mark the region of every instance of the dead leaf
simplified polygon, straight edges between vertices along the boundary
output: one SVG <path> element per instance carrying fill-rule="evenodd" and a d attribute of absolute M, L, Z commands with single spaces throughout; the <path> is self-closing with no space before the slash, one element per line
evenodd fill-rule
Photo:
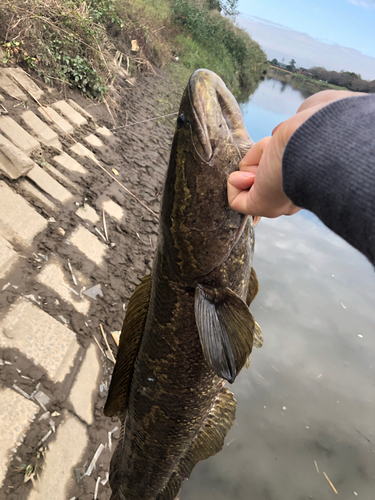
<path fill-rule="evenodd" d="M 138 41 L 135 39 L 133 40 L 131 40 L 131 46 L 132 44 L 131 50 L 137 52 L 139 49 Z"/>

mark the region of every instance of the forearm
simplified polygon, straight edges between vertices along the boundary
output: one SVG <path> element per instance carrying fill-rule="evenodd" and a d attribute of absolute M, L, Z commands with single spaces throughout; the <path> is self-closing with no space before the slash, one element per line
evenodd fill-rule
<path fill-rule="evenodd" d="M 375 94 L 337 101 L 322 109 L 311 117 L 297 129 L 289 141 L 284 152 L 282 165 L 283 173 L 283 190 L 295 205 L 311 210 L 330 228 L 363 253 L 375 264 Z"/>

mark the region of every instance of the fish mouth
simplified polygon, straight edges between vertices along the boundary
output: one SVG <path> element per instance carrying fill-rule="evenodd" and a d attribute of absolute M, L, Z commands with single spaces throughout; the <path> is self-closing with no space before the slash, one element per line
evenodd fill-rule
<path fill-rule="evenodd" d="M 253 144 L 247 133 L 240 109 L 234 97 L 225 85 L 221 78 L 211 71 L 206 69 L 199 69 L 193 73 L 189 81 L 188 88 L 188 94 L 191 105 L 192 113 L 192 138 L 195 149 L 204 162 L 209 162 L 213 156 L 215 144 L 220 140 L 220 135 L 225 136 L 229 133 L 232 137 L 241 159 Z"/>

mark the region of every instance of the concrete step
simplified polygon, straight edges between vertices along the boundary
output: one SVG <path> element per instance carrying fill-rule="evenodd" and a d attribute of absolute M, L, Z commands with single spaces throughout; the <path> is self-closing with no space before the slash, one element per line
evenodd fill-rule
<path fill-rule="evenodd" d="M 31 423 L 39 411 L 39 406 L 11 389 L 7 388 L 0 388 L 0 426 L 1 430 L 0 463 L 0 487 L 2 486 L 7 470 L 8 464 L 29 428 Z"/>
<path fill-rule="evenodd" d="M 0 325 L 0 347 L 17 349 L 27 357 L 32 359 L 46 371 L 51 380 L 61 383 L 72 367 L 79 348 L 74 332 L 27 300 L 21 297 L 13 304 Z"/>
<path fill-rule="evenodd" d="M 0 235 L 9 241 L 19 244 L 24 247 L 30 247 L 36 235 L 42 231 L 47 227 L 47 221 L 32 207 L 27 203 L 23 197 L 17 194 L 4 182 L 0 180 Z"/>

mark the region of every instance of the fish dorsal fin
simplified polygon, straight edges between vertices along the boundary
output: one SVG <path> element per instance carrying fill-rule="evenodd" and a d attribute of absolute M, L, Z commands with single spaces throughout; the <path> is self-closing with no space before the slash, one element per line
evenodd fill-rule
<path fill-rule="evenodd" d="M 198 462 L 204 460 L 217 453 L 222 449 L 226 435 L 233 424 L 235 418 L 236 408 L 236 401 L 227 387 L 223 386 L 217 397 L 214 405 L 208 416 L 187 450 L 182 457 L 178 466 L 172 475 L 170 480 L 161 493 L 156 496 L 157 500 L 174 500 L 179 490 L 183 480 L 189 478 L 193 469 Z"/>
<path fill-rule="evenodd" d="M 129 302 L 126 313 L 121 333 L 116 363 L 114 369 L 107 399 L 104 409 L 105 416 L 121 416 L 124 412 L 127 406 L 129 392 L 135 359 L 138 353 L 140 343 L 143 332 L 148 310 L 151 287 L 151 276 L 147 274 L 136 288 Z"/>
<path fill-rule="evenodd" d="M 257 278 L 256 272 L 255 272 L 254 268 L 251 268 L 251 272 L 248 289 L 247 292 L 246 302 L 249 307 L 251 303 L 255 298 L 259 290 L 259 284 Z"/>
<path fill-rule="evenodd" d="M 255 321 L 246 303 L 234 292 L 228 288 L 213 288 L 197 284 L 195 295 L 195 317 L 204 356 L 207 362 L 218 376 L 223 378 L 232 383 L 243 366 L 252 349 L 253 343 L 253 334 L 255 326 Z"/>

